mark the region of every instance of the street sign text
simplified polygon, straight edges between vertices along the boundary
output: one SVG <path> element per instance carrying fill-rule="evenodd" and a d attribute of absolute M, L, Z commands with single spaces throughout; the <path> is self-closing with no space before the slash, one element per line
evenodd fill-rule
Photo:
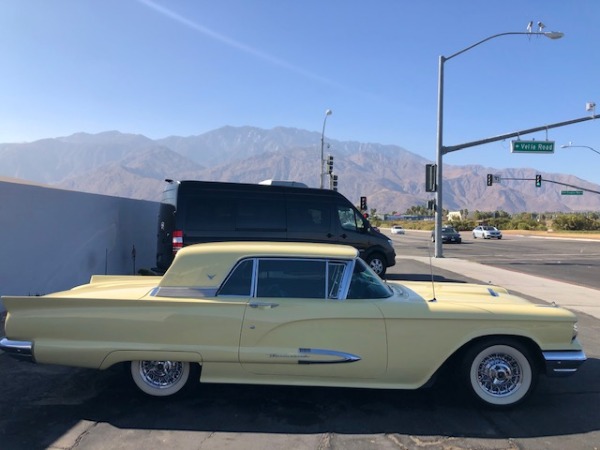
<path fill-rule="evenodd" d="M 554 149 L 555 141 L 535 141 L 513 140 L 511 143 L 511 152 L 514 153 L 542 153 L 540 154 L 554 153 Z"/>

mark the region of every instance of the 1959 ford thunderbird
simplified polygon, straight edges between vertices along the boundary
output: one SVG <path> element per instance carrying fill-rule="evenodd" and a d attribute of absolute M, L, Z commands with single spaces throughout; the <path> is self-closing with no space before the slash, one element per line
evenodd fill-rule
<path fill-rule="evenodd" d="M 451 371 L 474 399 L 496 408 L 512 406 L 524 400 L 532 391 L 539 375 L 562 376 L 573 374 L 586 358 L 577 338 L 576 317 L 570 312 L 554 305 L 535 305 L 496 286 L 452 283 L 435 283 L 417 282 L 384 282 L 370 270 L 352 247 L 324 244 L 249 242 L 230 242 L 193 245 L 181 250 L 164 276 L 93 276 L 89 283 L 66 291 L 38 297 L 3 297 L 8 312 L 5 329 L 7 336 L 0 341 L 0 349 L 14 357 L 45 363 L 104 369 L 119 363 L 126 363 L 137 386 L 149 395 L 166 396 L 180 392 L 184 386 L 197 382 L 300 385 L 414 389 L 424 386 L 442 369 Z"/>

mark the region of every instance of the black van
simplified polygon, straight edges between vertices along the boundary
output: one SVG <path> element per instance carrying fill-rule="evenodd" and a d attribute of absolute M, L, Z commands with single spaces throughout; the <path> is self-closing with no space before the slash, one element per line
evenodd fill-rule
<path fill-rule="evenodd" d="M 381 276 L 385 275 L 386 268 L 395 265 L 395 252 L 389 239 L 371 227 L 369 223 L 351 203 L 338 192 L 331 190 L 275 185 L 248 184 L 199 181 L 180 181 L 167 180 L 160 207 L 158 223 L 157 262 L 158 271 L 165 271 L 172 263 L 175 253 L 184 246 L 192 244 L 219 241 L 282 241 L 336 243 L 351 245 L 358 249 L 362 258 Z"/>

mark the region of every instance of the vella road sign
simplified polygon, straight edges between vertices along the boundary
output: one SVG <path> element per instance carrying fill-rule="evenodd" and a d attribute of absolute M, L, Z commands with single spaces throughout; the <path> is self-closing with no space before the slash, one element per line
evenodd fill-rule
<path fill-rule="evenodd" d="M 562 192 L 561 190 L 561 195 L 583 195 L 583 191 L 581 190 L 563 190 Z"/>
<path fill-rule="evenodd" d="M 511 143 L 511 153 L 534 153 L 543 154 L 554 153 L 554 149 L 555 141 L 535 141 L 513 140 Z"/>

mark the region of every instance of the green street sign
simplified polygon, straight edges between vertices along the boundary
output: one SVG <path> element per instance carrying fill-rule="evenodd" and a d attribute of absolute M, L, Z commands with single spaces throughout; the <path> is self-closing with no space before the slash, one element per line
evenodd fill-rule
<path fill-rule="evenodd" d="M 563 190 L 562 192 L 561 190 L 561 195 L 583 195 L 583 191 L 579 190 L 570 190 L 572 191 Z"/>
<path fill-rule="evenodd" d="M 543 154 L 554 153 L 554 149 L 555 141 L 536 141 L 513 140 L 511 143 L 511 153 L 534 153 Z"/>

